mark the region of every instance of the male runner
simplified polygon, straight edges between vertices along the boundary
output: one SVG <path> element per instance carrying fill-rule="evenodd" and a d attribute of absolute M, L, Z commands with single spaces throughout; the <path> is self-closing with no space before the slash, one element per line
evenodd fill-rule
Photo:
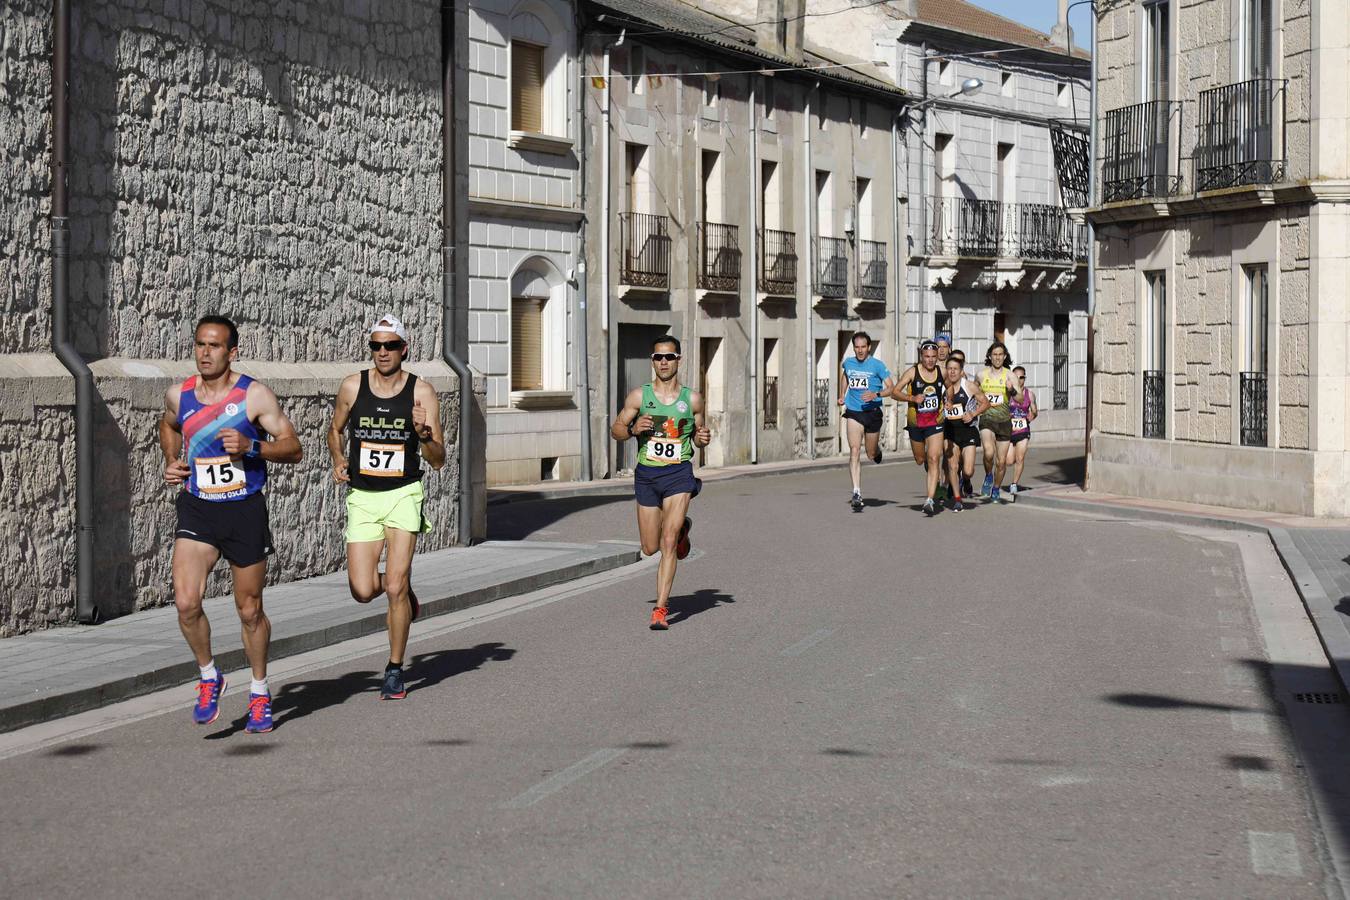
<path fill-rule="evenodd" d="M 972 451 L 962 455 L 962 476 L 960 482 L 959 489 L 963 497 L 968 498 L 974 494 L 972 481 L 974 473 L 975 455 Z M 953 349 L 948 358 L 958 360 L 967 379 L 973 380 L 966 368 L 967 360 L 965 353 L 959 349 Z M 978 438 L 979 419 L 978 415 L 972 423 L 976 429 Z"/>
<path fill-rule="evenodd" d="M 987 351 L 985 365 L 977 379 L 989 402 L 989 407 L 980 419 L 980 430 L 986 475 L 981 495 L 989 498 L 994 502 L 1001 502 L 1000 490 L 1006 467 L 1008 449 L 1011 438 L 1011 419 L 1008 403 L 1019 395 L 1009 367 L 1012 362 L 1005 344 L 995 340 Z"/>
<path fill-rule="evenodd" d="M 951 352 L 951 335 L 947 332 L 939 332 L 933 337 L 938 349 L 937 366 L 940 374 L 945 374 L 945 364 Z M 956 494 L 947 483 L 947 471 L 944 463 L 940 474 L 936 497 L 936 501 L 939 506 L 943 504 L 945 496 Z M 951 447 L 949 441 L 944 438 L 943 459 Z"/>
<path fill-rule="evenodd" d="M 882 397 L 893 389 L 894 385 L 889 368 L 872 354 L 872 344 L 869 334 L 860 331 L 853 335 L 851 342 L 854 353 L 843 360 L 838 404 L 843 406 L 850 452 L 849 472 L 852 478 L 853 489 L 850 501 L 854 512 L 861 512 L 864 506 L 860 490 L 861 450 L 865 439 L 868 458 L 879 464 L 883 459 L 878 437 L 882 424 Z"/>
<path fill-rule="evenodd" d="M 1009 402 L 1011 430 L 1011 439 L 1006 464 L 1014 466 L 1013 478 L 1008 490 L 1010 497 L 1015 501 L 1020 489 L 1020 481 L 1023 473 L 1031 435 L 1030 426 L 1039 413 L 1033 391 L 1025 387 L 1026 369 L 1018 365 L 1013 370 L 1019 392 L 1019 398 Z"/>
<path fill-rule="evenodd" d="M 382 678 L 381 700 L 397 700 L 407 696 L 403 675 L 404 657 L 411 624 L 421 608 L 410 585 L 410 572 L 417 536 L 432 529 L 423 515 L 422 459 L 439 471 L 446 457 L 435 388 L 402 367 L 408 355 L 408 334 L 401 320 L 386 314 L 372 327 L 368 341 L 373 367 L 346 377 L 340 387 L 327 439 L 335 482 L 348 484 L 346 533 L 349 585 L 353 599 L 365 604 L 384 592 L 389 597 L 386 618 L 390 649 L 389 661 Z M 387 547 L 385 573 L 378 572 L 378 561 Z M 349 431 L 345 451 L 342 432 Z"/>
<path fill-rule="evenodd" d="M 166 391 L 164 412 L 159 423 L 159 440 L 165 463 L 163 477 L 170 485 L 184 485 L 175 498 L 177 521 L 172 558 L 172 581 L 180 628 L 201 669 L 197 700 L 193 709 L 193 721 L 204 726 L 216 721 L 226 680 L 216 666 L 211 649 L 210 625 L 201 608 L 207 578 L 222 554 L 230 566 L 244 649 L 252 671 L 245 732 L 269 732 L 273 723 L 266 664 L 271 625 L 261 606 L 268 557 L 273 551 L 265 498 L 261 491 L 266 481 L 266 462 L 297 463 L 302 459 L 301 443 L 272 390 L 231 368 L 238 355 L 238 328 L 230 319 L 212 315 L 201 318 L 194 331 L 194 356 L 198 373 Z"/>
<path fill-rule="evenodd" d="M 937 359 L 939 367 L 945 369 L 945 364 L 951 352 L 951 335 L 946 332 L 939 332 L 934 339 L 938 349 L 938 355 Z"/>
<path fill-rule="evenodd" d="M 926 468 L 926 501 L 922 511 L 930 517 L 936 514 L 935 495 L 939 478 L 944 438 L 942 399 L 942 375 L 937 367 L 937 346 L 934 341 L 924 340 L 920 346 L 920 361 L 907 369 L 891 392 L 891 396 L 898 401 L 909 404 L 907 428 L 915 461 Z"/>
<path fill-rule="evenodd" d="M 635 437 L 640 441 L 634 481 L 641 551 L 648 556 L 662 551 L 658 572 L 658 595 L 649 626 L 654 630 L 666 630 L 669 600 L 678 560 L 686 558 L 690 550 L 689 534 L 693 522 L 687 516 L 690 501 L 701 491 L 701 482 L 695 477 L 692 461 L 694 447 L 706 447 L 712 438 L 704 420 L 703 397 L 680 383 L 678 371 L 681 354 L 680 341 L 667 335 L 652 343 L 653 381 L 631 391 L 610 429 L 613 440 L 622 441 Z"/>
<path fill-rule="evenodd" d="M 952 491 L 952 509 L 957 512 L 964 510 L 963 493 L 974 470 L 975 450 L 980 441 L 978 427 L 975 423 L 979 415 L 988 408 L 988 399 L 977 384 L 966 376 L 964 369 L 964 355 L 958 352 L 950 354 L 945 367 L 945 429 L 948 483 Z"/>

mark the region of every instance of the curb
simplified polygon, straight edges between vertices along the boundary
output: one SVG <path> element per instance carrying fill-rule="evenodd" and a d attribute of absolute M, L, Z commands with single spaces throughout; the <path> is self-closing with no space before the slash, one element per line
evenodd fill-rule
<path fill-rule="evenodd" d="M 59 718 L 182 684 L 198 676 L 196 662 L 188 658 L 187 662 L 161 666 L 148 671 L 0 708 L 0 733 Z M 445 596 L 421 598 L 419 621 L 619 568 L 637 561 L 640 556 L 637 550 L 620 542 L 599 542 L 598 549 L 604 552 L 594 558 Z M 385 628 L 385 612 L 382 607 L 366 615 L 328 626 L 306 629 L 302 623 L 295 633 L 274 635 L 269 646 L 269 660 L 276 660 L 381 631 Z M 236 671 L 249 665 L 241 648 L 218 653 L 215 660 L 222 671 Z"/>
<path fill-rule="evenodd" d="M 1025 503 L 1044 508 L 1096 513 L 1129 520 L 1159 521 L 1170 524 L 1198 526 L 1213 529 L 1262 533 L 1268 537 L 1302 602 L 1330 664 L 1345 691 L 1350 692 L 1350 632 L 1307 560 L 1295 545 L 1287 529 L 1235 519 L 1214 518 L 1192 514 L 1113 506 L 1102 502 L 1050 496 L 1037 497 L 1030 494 L 1018 497 L 1018 505 Z"/>

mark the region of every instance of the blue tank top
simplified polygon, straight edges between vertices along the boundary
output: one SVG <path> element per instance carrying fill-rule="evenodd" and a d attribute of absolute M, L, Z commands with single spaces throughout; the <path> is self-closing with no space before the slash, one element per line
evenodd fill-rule
<path fill-rule="evenodd" d="M 266 465 L 261 458 L 243 458 L 233 461 L 225 451 L 219 436 L 222 428 L 234 428 L 247 439 L 260 439 L 260 434 L 248 417 L 246 407 L 246 392 L 253 379 L 243 374 L 224 399 L 212 404 L 203 404 L 194 392 L 198 381 L 196 374 L 184 381 L 180 389 L 178 422 L 184 438 L 186 459 L 190 472 L 185 488 L 196 497 L 213 502 L 241 500 L 261 490 L 266 481 Z"/>

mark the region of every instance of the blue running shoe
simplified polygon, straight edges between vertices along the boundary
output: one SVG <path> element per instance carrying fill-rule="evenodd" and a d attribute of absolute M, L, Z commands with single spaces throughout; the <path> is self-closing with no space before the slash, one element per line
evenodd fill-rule
<path fill-rule="evenodd" d="M 248 703 L 247 720 L 244 729 L 246 733 L 263 733 L 270 732 L 273 728 L 271 697 L 267 694 L 250 694 Z"/>
<path fill-rule="evenodd" d="M 990 497 L 993 486 L 993 478 L 992 474 L 988 474 L 984 480 L 981 494 L 985 497 Z"/>
<path fill-rule="evenodd" d="M 990 497 L 991 501 L 997 503 L 1002 502 L 1000 495 L 1000 489 L 998 486 L 994 486 L 991 493 Z"/>
<path fill-rule="evenodd" d="M 381 690 L 381 700 L 388 700 L 404 699 L 407 693 L 403 678 L 403 669 L 390 667 L 385 670 Z"/>
<path fill-rule="evenodd" d="M 219 702 L 227 683 L 223 673 L 218 673 L 215 680 L 200 680 L 198 686 L 198 698 L 193 710 L 193 719 L 196 724 L 205 725 L 213 723 L 219 717 Z"/>
<path fill-rule="evenodd" d="M 958 497 L 952 505 L 951 509 L 955 512 L 959 512 L 964 510 L 964 505 L 963 501 Z"/>

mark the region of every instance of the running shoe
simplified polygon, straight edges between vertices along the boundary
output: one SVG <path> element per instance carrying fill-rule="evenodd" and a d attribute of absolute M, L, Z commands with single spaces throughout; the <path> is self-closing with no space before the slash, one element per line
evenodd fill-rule
<path fill-rule="evenodd" d="M 993 503 L 1001 503 L 1003 502 L 1000 495 L 1000 489 L 997 485 L 992 487 L 990 498 Z"/>
<path fill-rule="evenodd" d="M 193 710 L 193 719 L 196 724 L 205 725 L 213 723 L 219 717 L 219 701 L 226 687 L 226 681 L 223 673 L 218 672 L 216 680 L 200 680 L 198 686 L 198 698 Z"/>
<path fill-rule="evenodd" d="M 1015 502 L 1020 489 L 1015 481 L 1014 483 L 1010 484 L 1007 491 L 1009 502 Z"/>
<path fill-rule="evenodd" d="M 875 454 L 872 459 L 875 464 L 880 464 L 883 458 L 883 454 L 882 450 L 879 446 Z"/>
<path fill-rule="evenodd" d="M 962 500 L 960 497 L 956 498 L 951 507 L 952 511 L 957 512 L 963 511 L 965 507 Z"/>
<path fill-rule="evenodd" d="M 686 517 L 682 526 L 679 537 L 676 550 L 676 555 L 678 560 L 683 560 L 688 556 L 691 550 L 690 533 L 692 529 L 692 518 Z"/>
<path fill-rule="evenodd" d="M 861 495 L 859 491 L 854 491 L 851 497 L 850 503 L 854 512 L 862 512 L 864 505 Z"/>
<path fill-rule="evenodd" d="M 652 612 L 650 624 L 651 630 L 667 630 L 669 626 L 667 622 L 667 608 L 658 606 Z"/>
<path fill-rule="evenodd" d="M 936 510 L 935 503 L 933 498 L 928 498 L 923 507 L 924 514 L 930 517 L 936 515 Z"/>
<path fill-rule="evenodd" d="M 962 477 L 961 482 L 961 492 L 963 496 L 971 496 L 974 492 L 973 485 L 969 477 Z"/>
<path fill-rule="evenodd" d="M 381 700 L 393 700 L 404 699 L 407 693 L 403 678 L 403 669 L 390 667 L 385 669 L 381 691 Z"/>
<path fill-rule="evenodd" d="M 947 492 L 947 488 L 943 483 L 939 483 L 936 490 L 935 500 L 940 503 L 945 499 Z"/>
<path fill-rule="evenodd" d="M 244 729 L 246 733 L 263 733 L 270 732 L 273 728 L 271 698 L 269 694 L 254 694 L 250 693 L 248 702 L 247 719 Z"/>
<path fill-rule="evenodd" d="M 987 497 L 991 496 L 991 491 L 993 488 L 993 474 L 987 474 L 981 492 L 982 496 Z"/>
<path fill-rule="evenodd" d="M 413 589 L 409 585 L 408 593 L 408 597 L 410 608 L 410 622 L 416 622 L 420 614 L 420 603 Z"/>

